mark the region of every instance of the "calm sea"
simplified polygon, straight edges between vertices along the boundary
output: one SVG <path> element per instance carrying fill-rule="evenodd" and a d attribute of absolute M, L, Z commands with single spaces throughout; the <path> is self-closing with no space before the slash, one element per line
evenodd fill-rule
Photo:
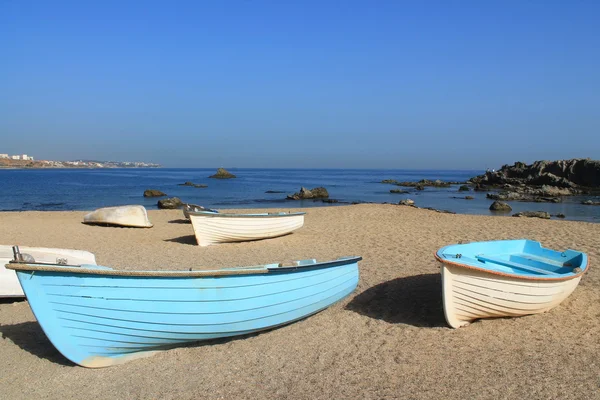
<path fill-rule="evenodd" d="M 286 195 L 299 191 L 301 186 L 309 188 L 323 186 L 327 188 L 332 198 L 344 203 L 362 202 L 395 203 L 402 199 L 411 198 L 421 207 L 430 207 L 468 214 L 492 214 L 488 209 L 491 201 L 485 198 L 485 193 L 471 192 L 458 192 L 458 186 L 447 188 L 426 188 L 423 192 L 407 188 L 409 194 L 391 194 L 389 190 L 398 187 L 379 183 L 384 179 L 395 179 L 399 181 L 417 181 L 421 179 L 440 179 L 446 181 L 465 181 L 483 171 L 423 170 L 296 169 L 228 169 L 239 178 L 228 180 L 209 179 L 216 169 L 80 169 L 16 170 L 0 170 L 0 211 L 51 210 L 92 210 L 100 207 L 131 204 L 140 204 L 149 209 L 156 209 L 157 199 L 143 197 L 144 189 L 157 189 L 188 202 L 214 208 L 268 208 L 336 206 L 310 200 L 300 201 L 285 201 Z M 546 211 L 552 214 L 564 213 L 568 219 L 600 222 L 600 207 L 580 205 L 581 198 L 572 197 L 559 204 L 510 202 L 514 212 L 523 211 Z M 207 184 L 208 189 L 178 186 L 186 181 Z M 465 195 L 474 196 L 475 200 L 464 200 Z M 275 190 L 282 193 L 265 193 Z"/>

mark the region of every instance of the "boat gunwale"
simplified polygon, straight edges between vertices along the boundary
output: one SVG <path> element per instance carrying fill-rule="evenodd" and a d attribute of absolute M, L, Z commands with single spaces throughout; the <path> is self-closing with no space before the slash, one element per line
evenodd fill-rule
<path fill-rule="evenodd" d="M 171 270 L 159 271 L 124 270 L 104 269 L 89 269 L 78 266 L 68 266 L 62 267 L 55 264 L 42 263 L 38 264 L 34 263 L 25 263 L 11 262 L 5 265 L 7 269 L 23 272 L 48 272 L 71 273 L 78 275 L 92 275 L 113 276 L 136 277 L 188 278 L 193 277 L 207 277 L 257 275 L 269 274 L 290 273 L 307 270 L 331 268 L 356 263 L 363 258 L 359 256 L 355 256 L 346 258 L 312 264 L 293 266 L 288 266 L 268 267 L 269 264 L 257 266 L 224 268 L 216 270 L 176 271 Z"/>
<path fill-rule="evenodd" d="M 219 213 L 210 212 L 206 211 L 188 211 L 189 216 L 212 217 L 237 218 L 276 218 L 298 216 L 302 216 L 306 214 L 306 212 L 300 212 L 276 213 L 270 214 L 266 213 L 250 214 Z"/>
<path fill-rule="evenodd" d="M 581 272 L 566 276 L 557 275 L 556 277 L 542 276 L 538 277 L 532 276 L 527 276 L 519 274 L 514 274 L 492 270 L 471 265 L 448 260 L 449 259 L 442 259 L 438 254 L 440 251 L 449 246 L 445 246 L 434 253 L 434 255 L 437 260 L 442 263 L 470 270 L 477 271 L 494 275 L 530 281 L 566 281 L 579 278 L 589 270 L 590 262 L 589 257 L 586 253 L 582 253 L 586 258 L 585 268 L 583 268 Z"/>

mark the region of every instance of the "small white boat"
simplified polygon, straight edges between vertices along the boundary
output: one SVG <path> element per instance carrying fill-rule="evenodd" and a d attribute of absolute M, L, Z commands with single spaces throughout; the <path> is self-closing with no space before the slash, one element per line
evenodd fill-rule
<path fill-rule="evenodd" d="M 233 242 L 257 240 L 285 235 L 303 226 L 305 212 L 287 213 L 234 214 L 226 213 L 221 213 L 214 211 L 198 211 L 200 212 L 188 211 L 191 220 L 197 241 L 200 246 L 207 246 L 213 244 L 225 242 Z"/>
<path fill-rule="evenodd" d="M 128 227 L 138 227 L 149 228 L 153 226 L 150 222 L 148 218 L 146 209 L 140 205 L 125 205 L 127 206 L 107 207 L 98 209 L 84 216 L 84 224 L 114 225 Z"/>
<path fill-rule="evenodd" d="M 26 260 L 34 260 L 30 262 L 71 265 L 78 264 L 96 264 L 95 255 L 89 252 L 77 250 L 50 248 L 20 247 L 20 250 Z M 13 260 L 14 254 L 11 246 L 4 245 L 0 245 L 0 298 L 5 297 L 23 297 L 24 293 L 19 282 L 15 271 L 6 269 L 5 266 L 9 261 Z"/>
<path fill-rule="evenodd" d="M 452 328 L 462 327 L 477 319 L 501 317 L 515 317 L 546 312 L 558 305 L 574 291 L 588 267 L 588 259 L 586 253 L 570 250 L 561 252 L 543 248 L 539 242 L 527 240 L 499 240 L 501 241 L 478 242 L 446 246 L 437 251 L 436 257 L 442 264 L 441 272 L 442 278 L 444 311 L 447 322 Z"/>

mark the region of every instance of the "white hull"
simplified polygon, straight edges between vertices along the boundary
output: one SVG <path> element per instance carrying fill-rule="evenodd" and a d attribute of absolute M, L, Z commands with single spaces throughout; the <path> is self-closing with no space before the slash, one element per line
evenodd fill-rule
<path fill-rule="evenodd" d="M 148 218 L 146 209 L 140 205 L 127 205 L 129 206 L 124 206 L 100 208 L 84 216 L 84 223 L 93 224 L 101 224 L 116 225 L 128 227 L 139 227 L 148 228 L 153 226 L 150 222 Z"/>
<path fill-rule="evenodd" d="M 96 264 L 95 256 L 91 252 L 76 250 L 47 248 L 23 247 L 19 247 L 21 253 L 31 255 L 35 260 L 35 262 L 48 263 L 56 263 L 60 261 L 69 265 L 92 264 Z M 0 297 L 23 297 L 24 295 L 16 274 L 14 270 L 8 270 L 4 267 L 13 259 L 13 253 L 12 246 L 0 245 Z"/>
<path fill-rule="evenodd" d="M 514 317 L 545 312 L 557 306 L 573 292 L 581 279 L 581 275 L 569 280 L 536 280 L 505 276 L 443 263 L 442 270 L 443 299 L 445 316 L 449 325 L 454 328 L 465 326 L 476 319 L 502 317 Z"/>
<path fill-rule="evenodd" d="M 304 214 L 274 215 L 234 216 L 230 214 L 226 215 L 205 215 L 190 213 L 190 218 L 198 244 L 201 246 L 206 246 L 217 243 L 247 241 L 269 238 L 285 235 L 303 226 L 304 220 Z"/>

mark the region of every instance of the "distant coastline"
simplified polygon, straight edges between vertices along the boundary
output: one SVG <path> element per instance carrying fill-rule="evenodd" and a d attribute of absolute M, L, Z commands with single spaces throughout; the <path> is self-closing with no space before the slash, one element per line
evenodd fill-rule
<path fill-rule="evenodd" d="M 106 161 L 86 160 L 64 161 L 42 160 L 26 160 L 0 159 L 0 169 L 52 169 L 69 168 L 82 169 L 105 168 L 162 168 L 162 165 L 154 163 L 125 161 Z"/>

